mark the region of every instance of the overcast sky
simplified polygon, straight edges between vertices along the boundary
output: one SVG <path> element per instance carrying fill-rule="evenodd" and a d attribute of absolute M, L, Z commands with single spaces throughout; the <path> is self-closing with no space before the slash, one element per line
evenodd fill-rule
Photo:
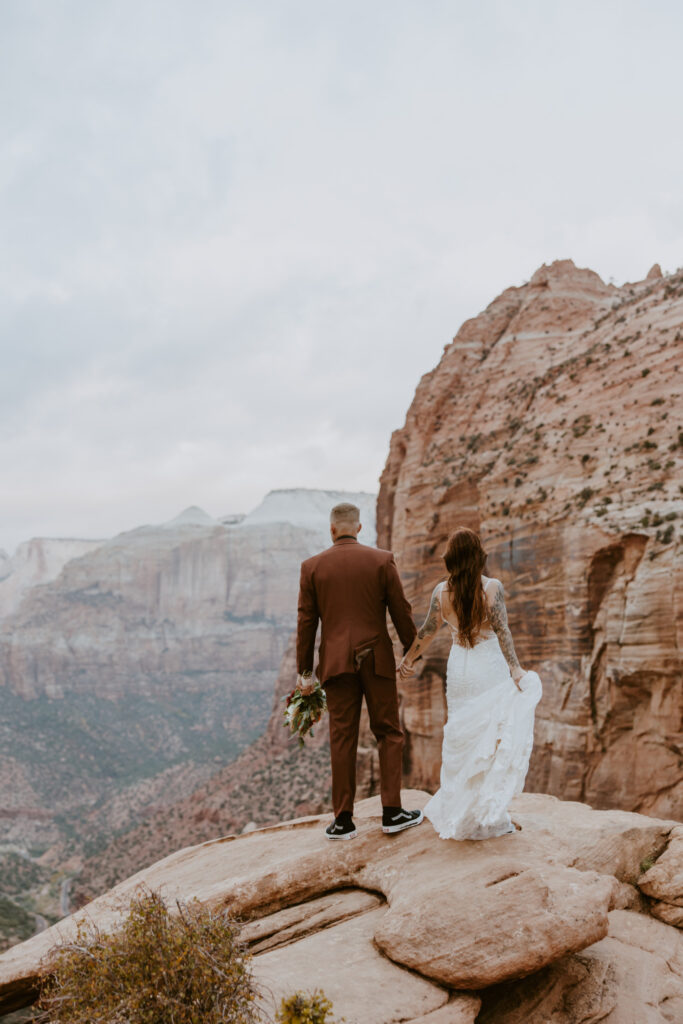
<path fill-rule="evenodd" d="M 618 283 L 642 279 L 656 260 L 669 272 L 683 264 L 683 6 L 676 0 L 562 2 L 502 0 L 344 0 L 214 0 L 0 0 L 0 546 L 9 552 L 31 536 L 105 537 L 140 524 L 164 521 L 192 503 L 214 515 L 251 509 L 270 488 L 294 486 L 376 490 L 392 430 L 402 425 L 420 375 L 432 368 L 459 326 L 508 285 L 523 283 L 541 263 L 567 257 Z"/>

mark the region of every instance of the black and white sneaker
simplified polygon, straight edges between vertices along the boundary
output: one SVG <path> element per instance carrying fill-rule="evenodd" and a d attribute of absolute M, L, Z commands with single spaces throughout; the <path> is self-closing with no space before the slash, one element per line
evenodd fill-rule
<path fill-rule="evenodd" d="M 348 840 L 353 838 L 358 834 L 350 814 L 338 816 L 332 824 L 327 827 L 325 831 L 327 838 L 334 840 Z"/>
<path fill-rule="evenodd" d="M 383 809 L 383 816 L 382 829 L 384 833 L 391 834 L 399 832 L 407 828 L 418 825 L 423 821 L 423 814 L 421 810 L 417 810 L 409 811 L 402 808 L 389 807 Z"/>

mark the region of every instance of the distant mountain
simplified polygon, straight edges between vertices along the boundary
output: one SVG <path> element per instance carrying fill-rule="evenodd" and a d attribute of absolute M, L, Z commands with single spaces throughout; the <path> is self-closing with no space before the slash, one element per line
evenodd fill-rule
<path fill-rule="evenodd" d="M 20 544 L 11 558 L 5 551 L 0 551 L 0 618 L 9 614 L 17 608 L 23 596 L 31 587 L 46 583 L 56 578 L 63 567 L 67 562 L 99 547 L 105 540 L 97 540 L 62 538 L 33 538 Z"/>
<path fill-rule="evenodd" d="M 189 506 L 176 516 L 162 525 L 163 528 L 170 528 L 188 525 L 209 526 L 216 525 L 218 521 L 207 514 L 204 510 L 197 506 Z"/>
<path fill-rule="evenodd" d="M 339 492 L 298 488 L 272 490 L 257 507 L 243 519 L 240 525 L 245 527 L 268 523 L 285 522 L 319 533 L 326 546 L 329 542 L 329 512 L 334 505 L 342 501 L 347 501 L 357 505 L 360 510 L 362 527 L 359 537 L 365 544 L 372 545 L 376 544 L 375 511 L 376 495 L 365 492 L 350 492 L 340 496 Z"/>

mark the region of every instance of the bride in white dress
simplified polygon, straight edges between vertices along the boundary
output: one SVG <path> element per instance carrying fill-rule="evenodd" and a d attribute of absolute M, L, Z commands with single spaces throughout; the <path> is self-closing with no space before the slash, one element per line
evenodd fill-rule
<path fill-rule="evenodd" d="M 477 533 L 461 526 L 450 536 L 444 557 L 449 577 L 434 588 L 427 618 L 398 668 L 403 680 L 414 674 L 413 662 L 424 653 L 443 621 L 448 625 L 453 640 L 447 663 L 446 691 L 448 718 L 444 728 L 440 788 L 423 810 L 442 839 L 484 839 L 516 831 L 507 810 L 512 797 L 523 790 L 533 743 L 534 711 L 543 691 L 537 673 L 524 671 L 519 664 L 508 625 L 502 582 L 481 574 L 487 558 Z"/>

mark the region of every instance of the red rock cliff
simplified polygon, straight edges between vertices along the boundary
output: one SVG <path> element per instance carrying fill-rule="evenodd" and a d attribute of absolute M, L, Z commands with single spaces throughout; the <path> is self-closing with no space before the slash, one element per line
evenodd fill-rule
<path fill-rule="evenodd" d="M 480 530 L 489 554 L 488 571 L 504 580 L 511 626 L 522 665 L 538 669 L 545 684 L 527 788 L 606 807 L 614 806 L 683 819 L 682 683 L 683 583 L 680 550 L 682 432 L 680 422 L 683 358 L 683 270 L 664 278 L 656 267 L 646 280 L 619 288 L 604 283 L 596 273 L 564 260 L 540 268 L 524 286 L 508 288 L 478 316 L 465 322 L 435 368 L 421 379 L 403 428 L 393 433 L 378 500 L 378 545 L 394 549 L 417 620 L 425 614 L 433 584 L 445 577 L 441 555 L 449 532 L 459 523 Z M 443 686 L 448 640 L 444 630 L 433 644 L 421 673 L 403 687 L 403 712 L 407 738 L 407 784 L 434 789 L 438 784 L 442 725 L 445 717 Z"/>

